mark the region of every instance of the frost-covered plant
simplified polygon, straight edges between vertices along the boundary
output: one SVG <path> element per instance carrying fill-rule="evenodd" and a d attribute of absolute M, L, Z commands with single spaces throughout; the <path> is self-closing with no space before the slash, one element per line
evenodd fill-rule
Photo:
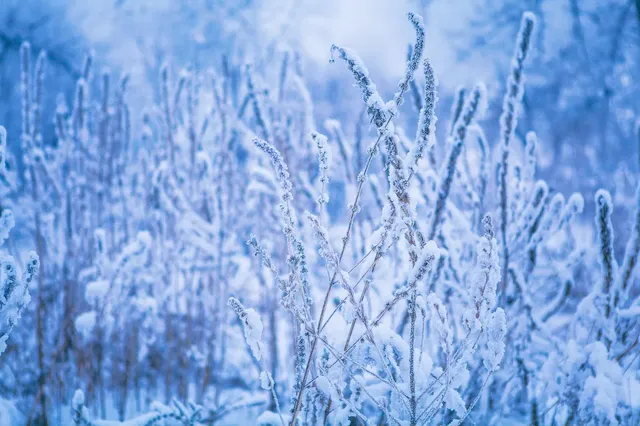
<path fill-rule="evenodd" d="M 439 172 L 427 176 L 418 165 L 425 152 L 431 149 L 435 127 L 436 82 L 430 62 L 425 61 L 425 92 L 416 139 L 407 153 L 394 123 L 400 102 L 418 66 L 424 41 L 420 18 L 409 16 L 417 31 L 417 40 L 398 93 L 390 103 L 383 102 L 361 60 L 349 49 L 333 46 L 331 51 L 345 61 L 363 95 L 369 117 L 379 133 L 355 179 L 354 200 L 349 206 L 347 228 L 338 251 L 333 248 L 330 233 L 317 215 L 306 214 L 315 238 L 305 243 L 316 245 L 327 271 L 326 293 L 315 318 L 308 316 L 302 290 L 304 286 L 294 266 L 284 278 L 262 247 L 253 239 L 251 245 L 284 291 L 283 306 L 290 310 L 303 334 L 296 360 L 299 371 L 295 381 L 291 424 L 342 424 L 352 418 L 367 422 L 379 417 L 389 424 L 424 424 L 442 416 L 461 422 L 468 416 L 504 356 L 507 327 L 504 310 L 497 308 L 497 285 L 500 279 L 499 252 L 490 215 L 486 216 L 477 256 L 468 266 L 476 284 L 459 294 L 460 318 L 453 325 L 449 317 L 453 312 L 435 291 L 440 292 L 437 275 L 442 272 L 442 259 L 451 255 L 437 247 L 436 238 L 445 244 L 443 225 L 459 159 L 470 129 L 475 125 L 476 116 L 481 117 L 485 98 L 483 86 L 479 84 L 466 101 L 453 127 L 447 153 Z M 356 258 L 354 266 L 345 268 L 343 263 L 360 212 L 360 202 L 371 165 L 381 146 L 385 148 L 385 169 L 389 183 L 381 219 L 371 221 L 377 230 L 368 240 L 369 248 Z M 287 239 L 305 232 L 295 233 L 296 228 L 304 229 L 292 211 L 292 184 L 278 149 L 264 140 L 256 144 L 271 158 L 281 187 L 281 214 Z M 373 301 L 368 294 L 376 285 L 376 268 L 381 264 L 405 264 L 394 246 L 405 243 L 410 269 L 388 300 Z M 430 210 L 427 234 L 421 231 L 409 192 L 412 178 L 421 181 L 432 179 L 438 192 L 427 204 Z M 468 389 L 468 365 L 475 356 L 483 360 L 487 373 L 481 389 Z M 327 333 L 329 322 L 341 319 L 335 313 L 340 311 L 349 331 L 343 344 Z M 332 292 L 340 294 L 337 305 L 330 311 L 329 302 Z M 326 155 L 319 149 L 321 175 L 324 179 Z M 339 126 L 328 123 L 337 138 L 341 139 Z M 349 160 L 347 151 L 339 140 L 342 159 Z M 402 313 L 395 332 L 393 316 Z M 325 409 L 312 408 L 326 400 Z"/>
<path fill-rule="evenodd" d="M 31 421 L 48 423 L 49 406 L 56 406 L 59 401 L 48 401 L 52 394 L 47 390 L 62 369 L 77 377 L 91 377 L 90 399 L 97 394 L 104 402 L 107 376 L 115 382 L 121 368 L 128 375 L 127 363 L 131 365 L 131 355 L 120 356 L 138 343 L 129 339 L 134 333 L 121 332 L 108 342 L 103 334 L 93 332 L 98 312 L 117 305 L 120 298 L 133 296 L 126 285 L 135 273 L 137 284 L 145 280 L 139 270 L 127 269 L 139 250 L 148 250 L 151 243 L 137 220 L 143 212 L 132 215 L 129 205 L 136 196 L 130 189 L 137 173 L 128 173 L 124 166 L 129 159 L 131 128 L 126 96 L 127 76 L 114 85 L 107 69 L 94 82 L 93 73 L 94 59 L 90 54 L 85 61 L 70 108 L 63 95 L 58 96 L 54 124 L 55 133 L 45 142 L 41 132 L 43 120 L 40 107 L 44 101 L 43 82 L 46 78 L 46 53 L 41 52 L 32 71 L 30 46 L 26 42 L 21 50 L 22 124 L 21 141 L 25 167 L 23 189 L 18 198 L 33 215 L 30 223 L 38 255 L 44 266 L 37 282 L 34 311 L 35 334 L 33 356 L 24 358 L 25 370 L 38 377 L 35 395 L 27 395 Z M 72 392 L 77 383 L 59 383 L 54 386 L 63 394 Z M 96 355 L 95 359 L 84 359 L 85 342 Z M 131 317 L 120 316 L 119 330 Z M 101 302 L 106 293 L 111 297 L 110 304 Z M 128 298 L 134 306 L 143 298 Z M 108 355 L 100 348 L 112 348 Z M 91 334 L 96 339 L 85 339 L 86 334 Z M 123 387 L 130 387 L 125 378 Z M 20 357 L 14 357 L 15 362 L 20 362 Z M 140 308 L 147 311 L 148 305 Z"/>
<path fill-rule="evenodd" d="M 412 425 L 438 421 L 461 423 L 470 415 L 491 423 L 503 417 L 523 417 L 538 425 L 559 401 L 544 394 L 551 380 L 540 372 L 544 364 L 568 351 L 551 324 L 567 308 L 586 249 L 578 246 L 571 226 L 585 203 L 578 193 L 566 198 L 536 178 L 536 135 L 527 131 L 522 151 L 515 148 L 516 126 L 523 92 L 524 64 L 532 44 L 535 16 L 524 13 L 500 118 L 500 143 L 492 150 L 480 125 L 486 96 L 481 83 L 471 91 L 460 90 L 454 104 L 443 158 L 434 154 L 436 80 L 430 62 L 424 61 L 424 93 L 415 100 L 420 107 L 417 137 L 410 142 L 396 123 L 403 94 L 411 85 L 424 42 L 419 19 L 409 16 L 417 29 L 417 42 L 410 54 L 407 72 L 393 101 L 384 102 L 362 61 L 349 49 L 332 45 L 332 57 L 343 59 L 356 80 L 377 135 L 362 162 L 348 145 L 340 124 L 331 120 L 325 124 L 338 146 L 348 193 L 354 200 L 348 205 L 346 226 L 338 240 L 323 217 L 307 212 L 312 239 L 296 216 L 296 187 L 275 144 L 260 140 L 258 146 L 271 157 L 280 184 L 281 212 L 286 237 L 307 245 L 305 260 L 314 245 L 323 262 L 308 263 L 306 269 L 326 268 L 326 290 L 311 317 L 307 313 L 309 281 L 318 282 L 318 274 L 300 276 L 296 271 L 296 254 L 288 253 L 289 273 L 284 275 L 265 249 L 252 237 L 251 245 L 284 294 L 282 303 L 296 321 L 296 370 L 291 424 L 343 424 L 349 421 Z M 624 292 L 612 290 L 614 281 L 627 292 L 639 245 L 632 236 L 625 258 L 625 272 L 618 279 L 610 236 L 601 231 L 605 295 L 599 305 L 610 312 Z M 608 320 L 609 325 L 594 327 L 606 347 L 611 344 L 611 331 L 624 322 Z M 383 147 L 382 164 L 386 180 L 370 176 L 371 166 Z M 360 210 L 363 197 L 373 197 L 381 217 Z M 326 179 L 325 153 L 319 149 L 321 183 Z M 612 318 L 612 313 L 590 316 L 595 320 Z M 395 283 L 390 295 L 381 280 Z M 335 329 L 345 328 L 346 336 L 336 337 Z M 628 327 L 633 310 L 623 312 Z M 623 382 L 615 377 L 613 387 L 620 390 Z M 494 208 L 499 221 L 494 227 L 491 213 Z M 517 401 L 516 408 L 509 412 L 511 400 Z M 634 410 L 623 401 L 621 410 Z M 586 384 L 592 396 L 594 386 Z M 351 162 L 361 167 L 354 171 Z"/>
<path fill-rule="evenodd" d="M 146 232 L 140 232 L 135 239 L 110 259 L 104 230 L 100 229 L 95 233 L 96 249 L 96 264 L 92 274 L 87 271 L 85 277 L 89 281 L 86 286 L 85 298 L 90 310 L 80 313 L 74 320 L 77 342 L 85 348 L 82 352 L 96 361 L 85 366 L 81 372 L 91 379 L 90 383 L 101 389 L 109 379 L 113 380 L 120 374 L 126 377 L 137 374 L 134 364 L 144 360 L 155 337 L 155 318 L 157 314 L 157 303 L 152 294 L 148 277 L 149 269 L 146 265 L 152 245 L 151 236 Z M 105 374 L 105 367 L 111 358 L 112 365 L 109 374 Z M 123 417 L 126 406 L 122 402 L 118 408 Z M 133 342 L 136 347 L 129 347 Z M 122 364 L 118 363 L 121 358 Z"/>
<path fill-rule="evenodd" d="M 631 424 L 640 420 L 640 405 L 634 396 L 640 386 L 637 375 L 629 374 L 636 360 L 630 356 L 638 341 L 637 327 L 640 302 L 637 295 L 632 296 L 629 292 L 630 278 L 633 272 L 640 249 L 638 243 L 640 220 L 640 185 L 636 192 L 636 209 L 633 218 L 633 227 L 629 236 L 622 265 L 619 269 L 613 250 L 613 227 L 611 221 L 613 206 L 609 193 L 602 189 L 595 194 L 596 212 L 595 216 L 598 256 L 601 270 L 591 292 L 579 303 L 573 322 L 569 343 L 558 352 L 551 355 L 544 365 L 543 376 L 548 387 L 541 390 L 546 400 L 555 407 L 551 421 L 576 422 L 582 424 L 604 424 L 608 425 Z"/>
<path fill-rule="evenodd" d="M 15 258 L 4 251 L 0 255 L 0 356 L 7 349 L 9 337 L 20 318 L 24 309 L 31 299 L 29 287 L 38 274 L 39 268 L 39 258 L 35 252 L 29 252 L 27 262 L 21 275 L 18 269 Z M 11 210 L 3 209 L 0 215 L 0 246 L 4 244 L 16 222 Z M 6 130 L 0 125 L 0 148 L 2 152 L 2 164 L 4 164 L 4 151 L 6 147 Z"/>
<path fill-rule="evenodd" d="M 136 425 L 173 419 L 175 424 L 229 422 L 271 425 L 415 424 L 501 424 L 511 420 L 532 424 L 637 422 L 637 404 L 630 396 L 637 390 L 637 291 L 634 273 L 640 248 L 637 215 L 622 263 L 615 261 L 610 196 L 601 191 L 596 198 L 597 251 L 573 232 L 585 201 L 576 193 L 566 197 L 536 174 L 539 141 L 520 116 L 526 65 L 533 48 L 535 16 L 523 15 L 496 132 L 485 131 L 484 112 L 488 99 L 483 83 L 457 91 L 448 120 L 436 120 L 438 72 L 423 55 L 427 41 L 420 16 L 408 14 L 417 35 L 396 93 L 386 102 L 364 64 L 352 49 L 332 45 L 330 59 L 345 63 L 365 104 L 357 123 L 323 120 L 327 138 L 316 125 L 317 116 L 297 53 L 284 49 L 247 65 L 243 59 L 224 57 L 220 71 L 188 66 L 174 76 L 171 63 L 160 68 L 156 103 L 133 117 L 127 101 L 127 76 L 116 83 L 108 71 L 95 73 L 95 59 L 88 55 L 70 103 L 61 94 L 54 119 L 55 138 L 40 135 L 45 55 L 41 54 L 32 68 L 28 44 L 22 50 L 24 180 L 8 175 L 1 192 L 32 215 L 26 226 L 43 261 L 44 271 L 35 287 L 37 302 L 23 311 L 23 320 L 37 338 L 20 339 L 21 327 L 11 337 L 32 344 L 23 351 L 9 351 L 3 358 L 13 375 L 1 374 L 0 388 L 17 395 L 16 382 L 27 384 L 22 403 L 43 424 L 56 406 L 70 402 L 79 424 L 104 424 L 112 403 L 120 420 L 143 411 L 154 411 L 130 421 Z M 167 403 L 156 411 L 149 403 L 155 398 Z M 11 158 L 5 149 L 0 137 L 0 158 Z M 414 99 L 409 109 L 402 103 L 407 95 Z M 592 283 L 590 294 L 575 305 Z M 447 123 L 441 132 L 435 122 Z"/>
<path fill-rule="evenodd" d="M 238 316 L 243 325 L 244 332 L 246 343 L 250 347 L 252 354 L 257 361 L 260 362 L 263 369 L 260 373 L 261 388 L 271 391 L 275 405 L 281 424 L 284 426 L 285 422 L 281 411 L 273 379 L 267 367 L 262 347 L 262 339 L 263 325 L 259 316 L 254 309 L 247 309 L 235 298 L 231 297 L 228 302 L 230 306 Z"/>

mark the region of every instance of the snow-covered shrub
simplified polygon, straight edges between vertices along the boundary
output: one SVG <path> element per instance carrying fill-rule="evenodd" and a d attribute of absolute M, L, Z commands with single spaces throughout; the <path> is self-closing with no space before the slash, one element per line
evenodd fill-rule
<path fill-rule="evenodd" d="M 144 131 L 147 139 L 158 133 L 164 142 L 155 158 L 149 198 L 161 242 L 152 253 L 170 264 L 178 247 L 179 265 L 191 265 L 181 279 L 166 270 L 169 315 L 157 313 L 164 326 L 164 343 L 193 355 L 206 380 L 224 372 L 215 358 L 224 352 L 193 339 L 181 324 L 198 324 L 189 308 L 195 302 L 200 318 L 211 318 L 222 334 L 204 326 L 203 339 L 233 346 L 245 340 L 248 352 L 227 363 L 233 369 L 256 372 L 246 382 L 251 391 L 238 396 L 259 409 L 255 422 L 268 425 L 380 424 L 417 425 L 443 422 L 454 425 L 469 421 L 496 425 L 508 419 L 528 424 L 626 424 L 637 420 L 638 406 L 632 396 L 639 381 L 624 371 L 638 364 L 633 354 L 638 301 L 632 301 L 632 277 L 639 249 L 637 217 L 621 269 L 616 266 L 610 216 L 613 205 L 605 191 L 596 195 L 598 248 L 602 269 L 591 293 L 575 308 L 576 279 L 592 285 L 587 275 L 597 276 L 584 257 L 597 252 L 577 239 L 573 229 L 585 203 L 579 193 L 565 197 L 536 176 L 538 140 L 530 130 L 521 141 L 516 130 L 524 88 L 524 70 L 533 39 L 536 18 L 527 12 L 522 19 L 506 87 L 497 144 L 490 144 L 483 130 L 483 114 L 487 100 L 484 84 L 458 89 L 442 144 L 438 141 L 436 124 L 437 72 L 422 55 L 425 41 L 421 17 L 408 15 L 417 36 L 397 92 L 385 103 L 358 54 L 347 48 L 331 46 L 332 61 L 343 60 L 360 90 L 375 137 L 365 150 L 362 131 L 356 132 L 353 144 L 337 120 L 326 120 L 327 138 L 319 132 L 301 71 L 286 53 L 273 91 L 255 66 L 241 67 L 245 85 L 242 92 L 215 78 L 212 93 L 216 112 L 198 119 L 197 74 L 183 72 L 173 88 L 166 68 L 161 74 L 161 103 L 154 113 L 159 125 Z M 408 138 L 401 120 L 401 104 L 410 94 L 419 110 L 415 139 Z M 198 268 L 213 268 L 218 286 L 199 286 L 194 302 L 185 288 L 189 279 L 203 280 Z M 202 385 L 194 398 L 220 413 L 219 391 L 209 400 Z M 221 295 L 237 315 L 241 330 L 219 309 Z M 346 209 L 335 204 L 337 187 L 350 199 Z M 166 400 L 176 378 L 164 373 Z M 209 129 L 215 136 L 215 148 L 203 149 Z M 178 356 L 177 371 L 190 371 L 185 360 Z M 194 397 L 179 384 L 177 394 L 184 399 Z M 413 76 L 422 63 L 423 81 Z M 249 236 L 246 249 L 241 244 L 243 233 Z M 256 262 L 246 258 L 247 250 L 256 255 Z M 186 89 L 186 107 L 178 104 Z"/>
<path fill-rule="evenodd" d="M 530 321 L 520 313 L 532 311 L 525 281 L 538 270 L 537 251 L 553 235 L 563 230 L 583 207 L 577 194 L 566 207 L 561 194 L 549 201 L 546 182 L 532 183 L 535 171 L 535 135 L 530 135 L 522 162 L 510 160 L 511 145 L 522 95 L 523 64 L 529 49 L 535 18 L 525 13 L 516 48 L 501 120 L 501 154 L 496 164 L 499 228 L 494 230 L 487 184 L 492 157 L 479 124 L 487 97 L 480 83 L 467 96 L 462 90 L 453 115 L 443 158 L 434 156 L 436 81 L 429 60 L 424 62 L 425 83 L 416 139 L 409 142 L 395 123 L 402 100 L 421 59 L 424 34 L 419 16 L 409 15 L 418 35 L 395 99 L 384 103 L 361 60 L 349 49 L 332 45 L 332 54 L 343 60 L 354 76 L 378 136 L 369 149 L 349 193 L 353 194 L 344 233 L 336 250 L 322 217 L 307 213 L 313 239 L 306 238 L 307 250 L 295 250 L 306 231 L 294 213 L 290 175 L 277 147 L 259 138 L 254 143 L 271 158 L 280 187 L 281 216 L 287 243 L 288 274 L 283 275 L 255 239 L 250 242 L 283 291 L 282 305 L 297 323 L 301 350 L 296 353 L 297 374 L 292 403 L 292 424 L 346 424 L 353 418 L 366 422 L 382 419 L 389 424 L 422 424 L 441 419 L 458 424 L 464 420 L 489 388 L 511 380 L 511 370 L 503 375 L 499 372 L 508 342 L 519 342 L 517 351 L 509 351 L 506 362 L 517 367 L 522 351 L 529 350 L 530 326 L 516 334 L 518 321 Z M 308 278 L 300 269 L 301 253 L 310 253 L 315 245 L 322 260 L 326 271 L 325 294 L 312 316 L 307 298 Z M 381 201 L 381 215 L 358 220 L 364 187 L 369 178 L 371 164 L 383 150 L 382 171 L 388 186 L 376 179 L 372 188 Z M 480 152 L 480 173 L 473 173 L 468 160 L 477 148 Z M 325 184 L 326 155 L 319 150 L 320 184 Z M 343 151 L 339 126 L 331 121 L 329 125 Z M 352 233 L 357 226 L 369 229 L 372 237 Z M 334 330 L 345 327 L 348 331 L 342 339 Z M 398 283 L 390 293 L 385 281 Z M 341 153 L 348 171 L 349 158 Z M 330 303 L 334 291 L 339 302 Z M 422 157 L 428 157 L 428 164 L 421 166 Z M 365 247 L 359 254 L 354 247 Z"/>
<path fill-rule="evenodd" d="M 169 419 L 176 424 L 344 425 L 349 424 L 505 424 L 632 424 L 638 421 L 638 404 L 630 395 L 638 391 L 636 266 L 640 243 L 638 213 L 620 266 L 614 253 L 611 197 L 603 190 L 596 195 L 596 247 L 584 242 L 575 230 L 585 202 L 580 194 L 562 195 L 536 173 L 539 144 L 535 132 L 518 130 L 527 61 L 531 52 L 536 18 L 525 12 L 509 69 L 500 122 L 490 124 L 484 115 L 489 100 L 483 83 L 457 90 L 449 118 L 437 120 L 438 71 L 423 54 L 426 41 L 421 17 L 408 14 L 417 36 L 396 92 L 386 101 L 355 51 L 333 44 L 330 60 L 346 65 L 363 100 L 363 115 L 352 132 L 351 124 L 328 118 L 320 126 L 296 53 L 283 51 L 281 63 L 224 59 L 220 72 L 188 66 L 174 77 L 170 64 L 161 67 L 156 102 L 140 113 L 140 128 L 134 127 L 127 100 L 127 76 L 115 85 L 108 70 L 96 76 L 93 56 L 87 56 L 71 105 L 60 95 L 55 121 L 55 143 L 45 144 L 40 133 L 42 88 L 46 55 L 40 55 L 32 73 L 28 44 L 22 50 L 24 179 L 5 178 L 3 188 L 29 216 L 26 220 L 45 270 L 34 289 L 38 298 L 30 317 L 35 337 L 23 353 L 3 357 L 14 375 L 0 375 L 0 389 L 17 389 L 8 378 L 30 385 L 21 403 L 35 422 L 45 423 L 53 408 L 70 403 L 77 424 L 110 424 L 91 418 L 132 417 L 131 424 L 152 424 Z M 495 127 L 498 141 L 487 140 L 486 126 Z M 417 116 L 402 105 L 409 95 Z"/>

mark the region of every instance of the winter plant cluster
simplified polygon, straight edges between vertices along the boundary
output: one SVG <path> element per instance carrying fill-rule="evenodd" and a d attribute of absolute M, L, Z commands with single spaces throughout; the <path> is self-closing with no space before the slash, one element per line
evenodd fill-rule
<path fill-rule="evenodd" d="M 28 43 L 21 49 L 22 129 L 19 141 L 23 159 L 9 158 L 4 130 L 0 129 L 2 176 L 1 241 L 7 240 L 15 218 L 6 205 L 19 213 L 38 253 L 28 253 L 21 277 L 10 247 L 0 252 L 0 352 L 0 369 L 14 373 L 0 376 L 0 390 L 24 405 L 29 424 L 54 424 L 56 418 L 67 418 L 79 425 L 107 425 L 112 412 L 127 425 L 259 424 L 264 425 L 408 425 L 441 424 L 628 425 L 640 423 L 639 291 L 635 268 L 640 250 L 640 186 L 624 256 L 619 264 L 613 252 L 612 199 L 605 189 L 595 195 L 595 242 L 580 241 L 574 229 L 585 204 L 581 195 L 556 193 L 550 183 L 536 178 L 537 138 L 531 130 L 521 139 L 516 132 L 536 20 L 532 13 L 524 13 L 509 70 L 499 124 L 482 122 L 488 96 L 482 83 L 458 90 L 445 128 L 436 130 L 437 72 L 422 52 L 427 42 L 421 16 L 407 15 L 417 35 L 395 95 L 384 101 L 362 60 L 349 48 L 331 45 L 331 61 L 347 67 L 365 108 L 356 129 L 331 119 L 318 126 L 299 57 L 286 51 L 279 66 L 236 64 L 226 58 L 219 73 L 188 67 L 174 78 L 166 65 L 159 75 L 157 103 L 143 112 L 139 129 L 127 102 L 127 76 L 115 82 L 108 71 L 97 73 L 92 55 L 87 57 L 72 100 L 58 96 L 55 118 L 42 118 L 46 54 L 41 52 L 34 64 Z M 482 127 L 497 125 L 499 139 L 488 141 Z M 42 127 L 55 131 L 55 144 L 43 144 Z M 25 395 L 18 390 L 25 386 L 36 391 Z M 418 118 L 401 119 L 412 109 Z"/>

